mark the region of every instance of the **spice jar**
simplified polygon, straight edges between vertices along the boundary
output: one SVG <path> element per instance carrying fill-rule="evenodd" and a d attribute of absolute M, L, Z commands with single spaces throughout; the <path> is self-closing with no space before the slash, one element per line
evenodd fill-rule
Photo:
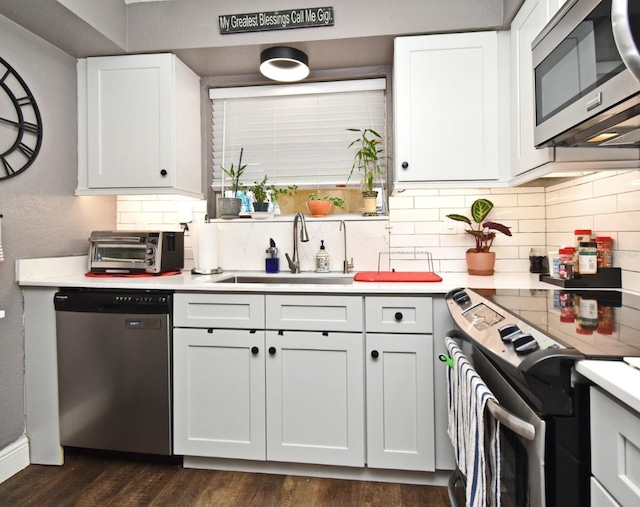
<path fill-rule="evenodd" d="M 597 274 L 597 259 L 596 242 L 580 242 L 579 259 L 579 270 L 580 274 Z"/>
<path fill-rule="evenodd" d="M 586 299 L 585 297 L 581 297 L 579 303 L 579 311 L 578 326 L 583 331 L 588 331 L 584 334 L 590 334 L 598 328 L 598 302 L 594 299 Z"/>
<path fill-rule="evenodd" d="M 608 306 L 604 306 L 600 304 L 598 306 L 598 322 L 597 333 L 604 335 L 609 335 L 613 334 L 614 324 L 613 320 L 614 320 L 613 308 Z"/>
<path fill-rule="evenodd" d="M 533 247 L 529 253 L 530 266 L 529 271 L 532 273 L 548 273 L 548 265 L 546 256 L 546 252 L 542 249 Z"/>
<path fill-rule="evenodd" d="M 575 250 L 574 257 L 574 273 L 580 273 L 579 265 L 579 261 L 578 254 L 581 242 L 587 242 L 591 240 L 591 235 L 592 231 L 588 229 L 578 229 L 574 231 L 574 246 Z"/>
<path fill-rule="evenodd" d="M 572 279 L 574 276 L 574 248 L 569 247 L 559 249 L 559 255 L 560 257 L 558 269 L 558 275 L 560 279 Z"/>
<path fill-rule="evenodd" d="M 607 236 L 596 236 L 597 260 L 597 268 L 607 268 L 613 266 L 612 255 L 612 238 Z"/>

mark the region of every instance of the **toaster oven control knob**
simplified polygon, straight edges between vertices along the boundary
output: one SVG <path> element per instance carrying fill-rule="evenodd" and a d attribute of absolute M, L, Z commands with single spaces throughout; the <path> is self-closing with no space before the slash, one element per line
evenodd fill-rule
<path fill-rule="evenodd" d="M 150 255 L 154 253 L 154 249 L 152 248 L 147 248 L 146 250 L 146 254 Z"/>
<path fill-rule="evenodd" d="M 517 325 L 513 324 L 508 324 L 498 328 L 499 335 L 502 341 L 506 343 L 510 343 L 517 335 L 521 333 L 521 332 Z"/>
<path fill-rule="evenodd" d="M 535 338 L 531 334 L 527 333 L 524 333 L 513 339 L 512 343 L 514 347 L 515 352 L 519 354 L 526 354 L 531 352 L 537 349 L 539 345 Z"/>
<path fill-rule="evenodd" d="M 152 266 L 154 263 L 153 259 L 146 259 L 145 261 L 145 265 L 148 266 Z"/>

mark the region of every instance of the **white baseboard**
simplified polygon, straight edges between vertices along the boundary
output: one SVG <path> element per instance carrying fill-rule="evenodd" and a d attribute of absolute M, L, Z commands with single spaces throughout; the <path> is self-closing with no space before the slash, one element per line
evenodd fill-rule
<path fill-rule="evenodd" d="M 15 442 L 0 450 L 0 483 L 3 482 L 25 468 L 30 464 L 29 457 L 29 443 L 25 435 Z"/>

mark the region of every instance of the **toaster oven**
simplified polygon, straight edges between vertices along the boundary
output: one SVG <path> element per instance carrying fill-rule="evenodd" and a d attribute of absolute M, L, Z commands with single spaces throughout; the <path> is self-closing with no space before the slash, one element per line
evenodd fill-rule
<path fill-rule="evenodd" d="M 169 231 L 93 231 L 89 239 L 90 243 L 89 256 L 89 271 L 94 273 L 137 274 L 145 273 L 154 274 L 160 274 L 164 272 L 182 269 L 184 264 L 184 233 Z"/>

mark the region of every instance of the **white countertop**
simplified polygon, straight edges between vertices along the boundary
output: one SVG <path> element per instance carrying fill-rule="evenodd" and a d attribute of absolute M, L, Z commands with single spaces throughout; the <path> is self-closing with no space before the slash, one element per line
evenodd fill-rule
<path fill-rule="evenodd" d="M 640 369 L 633 367 L 622 361 L 583 360 L 577 363 L 575 370 L 612 395 L 638 412 L 640 412 Z"/>
<path fill-rule="evenodd" d="M 196 275 L 184 270 L 179 275 L 143 277 L 86 277 L 86 256 L 54 258 L 19 260 L 16 267 L 16 279 L 21 287 L 71 287 L 168 290 L 186 291 L 264 292 L 316 293 L 387 294 L 445 294 L 455 288 L 463 287 L 497 289 L 550 288 L 554 287 L 538 280 L 538 275 L 527 273 L 498 273 L 492 276 L 472 276 L 465 273 L 439 273 L 442 282 L 416 282 L 412 283 L 396 282 L 354 282 L 346 285 L 316 284 L 295 284 L 296 278 L 354 277 L 355 273 L 344 275 L 338 271 L 325 274 L 306 272 L 296 275 L 283 271 L 275 275 L 269 275 L 263 272 L 226 272 L 216 275 Z M 249 283 L 215 283 L 236 274 L 245 275 L 273 276 L 291 278 L 292 283 L 275 284 Z"/>

